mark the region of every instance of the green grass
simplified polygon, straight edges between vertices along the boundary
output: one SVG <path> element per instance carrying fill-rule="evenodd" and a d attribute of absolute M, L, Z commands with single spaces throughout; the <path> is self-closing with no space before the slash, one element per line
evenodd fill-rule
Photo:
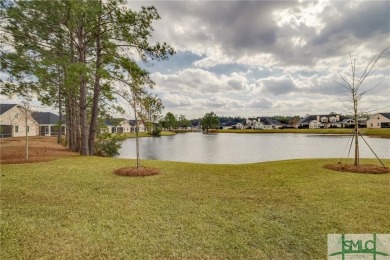
<path fill-rule="evenodd" d="M 296 160 L 240 165 L 214 165 L 151 161 L 143 161 L 144 165 L 162 168 L 162 174 L 157 176 L 132 178 L 116 176 L 111 172 L 117 168 L 134 164 L 133 160 L 87 157 L 76 157 L 41 163 L 18 165 L 1 165 L 1 259 L 172 259 L 326 259 L 327 247 L 327 233 L 390 233 L 390 175 L 369 175 L 335 172 L 321 168 L 324 164 L 337 161 L 335 159 L 309 160 Z"/>
<path fill-rule="evenodd" d="M 236 129 L 218 130 L 217 133 L 290 133 L 313 134 L 350 134 L 354 129 L 336 128 L 327 128 L 325 129 L 271 129 L 263 130 L 243 129 L 245 130 Z M 358 129 L 362 135 L 381 136 L 386 137 L 390 137 L 390 129 L 382 129 L 364 128 Z"/>

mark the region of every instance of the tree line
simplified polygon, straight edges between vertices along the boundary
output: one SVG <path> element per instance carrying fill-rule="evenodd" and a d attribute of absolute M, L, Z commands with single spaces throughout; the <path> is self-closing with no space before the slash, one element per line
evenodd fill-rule
<path fill-rule="evenodd" d="M 0 54 L 1 70 L 7 78 L 1 81 L 1 94 L 10 96 L 35 97 L 44 104 L 57 107 L 60 117 L 66 124 L 66 142 L 70 149 L 84 155 L 93 155 L 99 117 L 106 117 L 115 110 L 123 111 L 123 107 L 118 105 L 118 99 L 122 99 L 134 115 L 145 122 L 153 122 L 154 111 L 161 111 L 162 107 L 161 100 L 150 92 L 154 84 L 148 72 L 140 67 L 137 62 L 166 59 L 174 53 L 174 49 L 166 43 L 150 43 L 149 39 L 153 31 L 152 23 L 160 18 L 156 9 L 152 6 L 136 11 L 129 9 L 124 0 L 87 1 L 87 0 L 18 1 L 0 0 L 2 21 L 0 25 L 1 37 Z"/>

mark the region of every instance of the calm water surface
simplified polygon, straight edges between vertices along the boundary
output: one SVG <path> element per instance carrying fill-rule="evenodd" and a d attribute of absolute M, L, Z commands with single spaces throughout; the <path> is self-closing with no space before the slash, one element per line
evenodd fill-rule
<path fill-rule="evenodd" d="M 338 158 L 347 156 L 349 147 L 349 136 L 333 135 L 283 134 L 223 134 L 205 135 L 201 133 L 187 133 L 168 136 L 149 138 L 139 138 L 141 159 L 148 159 L 189 162 L 220 164 L 232 164 L 271 161 L 290 159 L 311 158 Z M 386 159 L 390 159 L 390 139 L 386 138 L 379 138 L 365 137 L 366 140 L 380 158 Z M 128 139 L 123 142 L 120 152 L 119 158 L 136 158 L 135 145 L 135 139 Z M 369 149 L 362 139 L 360 139 L 360 149 L 361 158 L 376 158 Z M 353 156 L 353 146 L 350 155 Z"/>

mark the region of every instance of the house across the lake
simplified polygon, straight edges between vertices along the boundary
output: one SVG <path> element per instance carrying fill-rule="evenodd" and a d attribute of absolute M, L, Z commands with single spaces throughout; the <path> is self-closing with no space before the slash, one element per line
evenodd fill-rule
<path fill-rule="evenodd" d="M 129 120 L 122 118 L 113 118 L 111 119 L 106 119 L 105 122 L 107 129 L 106 131 L 109 133 L 130 133 L 135 132 L 136 128 L 136 121 L 134 120 Z M 138 126 L 139 132 L 143 132 L 147 131 L 145 126 L 142 122 L 138 122 Z"/>
<path fill-rule="evenodd" d="M 336 114 L 331 114 L 327 115 L 309 115 L 299 121 L 299 128 L 309 128 L 313 129 L 320 128 L 341 128 L 351 124 L 351 122 L 354 126 L 354 122 L 352 122 L 350 118 Z"/>
<path fill-rule="evenodd" d="M 245 128 L 250 129 L 279 129 L 283 127 L 284 125 L 280 122 L 278 120 L 272 119 L 268 117 L 259 117 L 255 118 L 248 118 L 246 121 Z"/>
<path fill-rule="evenodd" d="M 370 117 L 367 121 L 367 128 L 390 128 L 390 113 L 378 113 L 371 116 Z"/>

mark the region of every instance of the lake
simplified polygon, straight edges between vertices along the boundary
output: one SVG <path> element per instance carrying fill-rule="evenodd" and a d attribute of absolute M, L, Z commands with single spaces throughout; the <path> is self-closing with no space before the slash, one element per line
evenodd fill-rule
<path fill-rule="evenodd" d="M 232 134 L 226 133 L 207 135 L 200 133 L 185 133 L 172 136 L 168 136 L 144 138 L 139 138 L 141 159 L 145 159 L 175 161 L 217 164 L 234 164 L 260 162 L 291 159 L 310 158 L 346 158 L 349 149 L 350 137 L 343 135 L 324 135 L 302 134 Z M 377 138 L 365 136 L 364 138 L 370 145 L 378 156 L 383 159 L 390 159 L 390 138 Z M 135 139 L 128 139 L 123 142 L 118 158 L 136 158 L 135 143 Z M 376 158 L 361 138 L 359 141 L 361 158 Z M 353 158 L 353 146 L 352 148 L 349 157 Z"/>

